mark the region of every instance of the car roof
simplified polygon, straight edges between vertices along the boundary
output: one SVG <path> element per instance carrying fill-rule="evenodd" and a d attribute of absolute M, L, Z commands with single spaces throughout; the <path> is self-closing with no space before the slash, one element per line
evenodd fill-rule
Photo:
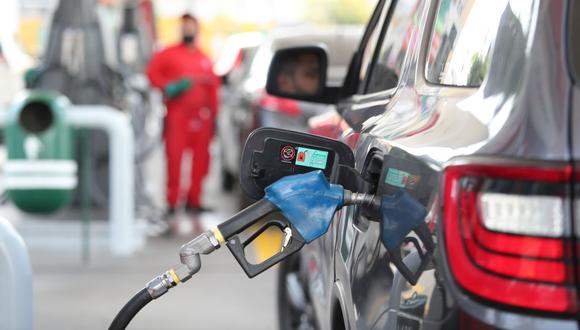
<path fill-rule="evenodd" d="M 332 47 L 339 47 L 346 43 L 351 43 L 358 44 L 364 27 L 357 25 L 336 25 L 334 26 L 312 26 L 286 27 L 275 29 L 269 34 L 267 44 L 274 51 L 284 48 L 297 46 L 314 45 L 322 43 L 329 47 L 329 51 L 333 51 Z"/>

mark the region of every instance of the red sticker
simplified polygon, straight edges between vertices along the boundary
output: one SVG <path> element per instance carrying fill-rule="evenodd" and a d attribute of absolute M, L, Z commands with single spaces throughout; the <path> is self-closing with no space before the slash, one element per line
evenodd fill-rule
<path fill-rule="evenodd" d="M 301 151 L 298 155 L 298 159 L 296 159 L 300 162 L 304 162 L 305 160 L 305 156 L 306 152 L 304 150 L 302 153 Z"/>

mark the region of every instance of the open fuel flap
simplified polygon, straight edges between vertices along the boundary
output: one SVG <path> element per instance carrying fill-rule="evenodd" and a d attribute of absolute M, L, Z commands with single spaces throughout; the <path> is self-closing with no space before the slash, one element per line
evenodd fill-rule
<path fill-rule="evenodd" d="M 367 215 L 368 220 L 379 222 L 381 230 L 381 241 L 391 256 L 391 260 L 398 270 L 410 283 L 415 284 L 430 262 L 434 248 L 434 243 L 425 220 L 429 200 L 436 178 L 432 170 L 405 153 L 394 149 L 388 154 L 375 156 L 380 157 L 373 176 L 363 171 L 362 175 L 354 168 L 354 155 L 348 146 L 335 140 L 303 133 L 271 128 L 262 128 L 255 131 L 249 136 L 243 152 L 240 175 L 242 189 L 251 198 L 258 199 L 264 197 L 264 189 L 270 185 L 287 176 L 315 171 L 321 171 L 329 182 L 341 185 L 349 194 L 356 195 L 367 200 L 354 203 L 359 206 L 362 213 Z M 402 247 L 410 244 L 415 247 L 421 259 L 420 266 L 415 269 L 410 269 L 403 260 Z M 301 207 L 315 207 L 316 205 L 305 206 Z"/>
<path fill-rule="evenodd" d="M 254 199 L 261 199 L 264 195 L 264 189 L 271 184 L 286 176 L 311 172 L 317 170 L 321 170 L 330 183 L 338 183 L 339 171 L 341 167 L 354 168 L 354 155 L 348 146 L 338 141 L 322 137 L 304 133 L 272 128 L 261 128 L 256 130 L 248 137 L 242 154 L 240 174 L 241 187 L 248 196 Z"/>

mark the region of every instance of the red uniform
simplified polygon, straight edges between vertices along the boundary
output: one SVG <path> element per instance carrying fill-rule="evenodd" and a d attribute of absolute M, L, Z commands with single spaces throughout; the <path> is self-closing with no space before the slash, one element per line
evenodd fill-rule
<path fill-rule="evenodd" d="M 208 147 L 214 132 L 214 124 L 218 108 L 218 99 L 219 79 L 213 74 L 211 61 L 198 48 L 192 49 L 180 44 L 168 48 L 156 54 L 151 61 L 147 70 L 147 75 L 154 86 L 163 90 L 169 84 L 184 78 L 192 79 L 192 87 L 188 90 L 174 98 L 166 100 L 167 112 L 164 134 L 167 163 L 167 201 L 169 207 L 176 207 L 179 199 L 181 161 L 184 150 L 191 150 L 193 154 L 190 186 L 188 196 L 189 206 L 200 207 L 200 196 L 203 180 L 208 173 L 210 157 Z"/>

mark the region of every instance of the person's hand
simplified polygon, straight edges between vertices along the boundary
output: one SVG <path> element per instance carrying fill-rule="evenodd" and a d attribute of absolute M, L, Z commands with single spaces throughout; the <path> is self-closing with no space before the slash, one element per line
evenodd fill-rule
<path fill-rule="evenodd" d="M 183 78 L 181 79 L 170 83 L 164 88 L 164 92 L 167 98 L 171 99 L 176 97 L 189 90 L 192 86 L 192 80 L 189 78 Z"/>

